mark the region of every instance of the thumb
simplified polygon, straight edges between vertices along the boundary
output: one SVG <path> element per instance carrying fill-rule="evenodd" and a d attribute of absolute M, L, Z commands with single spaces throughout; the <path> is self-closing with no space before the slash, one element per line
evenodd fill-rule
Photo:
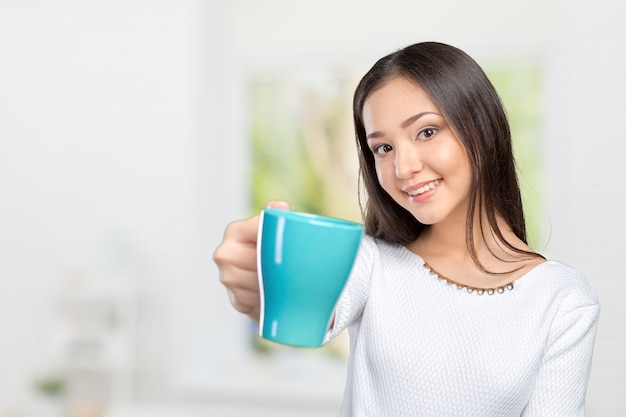
<path fill-rule="evenodd" d="M 285 201 L 279 200 L 272 200 L 267 203 L 266 207 L 271 208 L 282 209 L 289 210 L 290 208 L 289 203 Z"/>

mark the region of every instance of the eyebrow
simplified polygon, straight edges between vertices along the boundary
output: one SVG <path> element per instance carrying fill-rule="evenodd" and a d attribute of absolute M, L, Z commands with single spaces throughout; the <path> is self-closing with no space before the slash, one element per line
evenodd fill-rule
<path fill-rule="evenodd" d="M 422 117 L 429 114 L 433 114 L 438 115 L 438 113 L 432 112 L 422 112 L 410 117 L 401 123 L 400 126 L 401 128 L 405 128 L 409 126 Z M 367 140 L 377 138 L 384 136 L 385 135 L 381 132 L 379 131 L 375 131 L 369 134 L 368 134 L 366 138 Z"/>

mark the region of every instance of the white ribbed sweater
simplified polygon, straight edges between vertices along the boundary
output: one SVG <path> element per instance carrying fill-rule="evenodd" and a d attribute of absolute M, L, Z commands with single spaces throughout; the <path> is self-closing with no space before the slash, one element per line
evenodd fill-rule
<path fill-rule="evenodd" d="M 599 310 L 597 295 L 585 277 L 570 267 L 555 261 L 544 262 L 516 281 L 514 289 L 492 295 L 470 293 L 440 279 L 426 268 L 422 259 L 402 246 L 386 244 L 366 236 L 363 241 L 349 281 L 337 305 L 335 323 L 329 338 L 349 327 L 351 351 L 345 395 L 341 416 L 446 417 L 559 417 L 582 416 Z"/>

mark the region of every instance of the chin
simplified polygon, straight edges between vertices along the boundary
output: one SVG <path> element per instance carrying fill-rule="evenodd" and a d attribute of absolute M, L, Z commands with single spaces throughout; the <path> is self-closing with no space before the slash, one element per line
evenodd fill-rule
<path fill-rule="evenodd" d="M 417 215 L 414 213 L 412 213 L 414 218 L 420 223 L 424 225 L 429 226 L 438 223 L 441 219 L 438 218 L 438 216 L 433 216 Z"/>

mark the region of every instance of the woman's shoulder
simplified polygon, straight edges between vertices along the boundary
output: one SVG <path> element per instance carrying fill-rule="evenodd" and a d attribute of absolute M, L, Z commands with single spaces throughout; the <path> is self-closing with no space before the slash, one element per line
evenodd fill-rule
<path fill-rule="evenodd" d="M 544 291 L 568 300 L 574 305 L 581 306 L 599 304 L 598 295 L 592 283 L 585 274 L 571 266 L 557 260 L 547 260 L 534 268 L 529 274 L 535 277 L 531 280 L 535 285 L 540 286 Z"/>

